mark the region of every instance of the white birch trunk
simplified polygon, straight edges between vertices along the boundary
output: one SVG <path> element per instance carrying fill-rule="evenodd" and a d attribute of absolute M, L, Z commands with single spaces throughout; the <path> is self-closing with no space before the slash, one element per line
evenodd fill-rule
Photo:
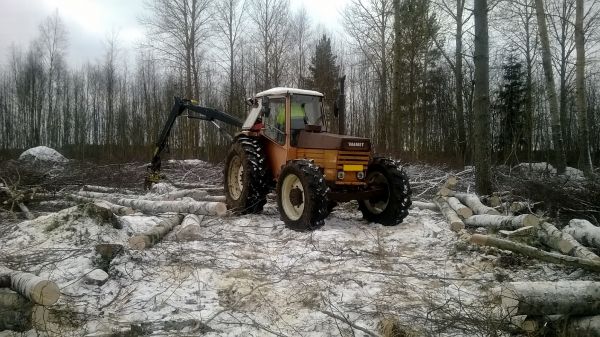
<path fill-rule="evenodd" d="M 164 237 L 168 233 L 176 226 L 182 222 L 183 216 L 179 214 L 174 214 L 176 215 L 171 215 L 161 218 L 154 227 L 145 233 L 136 235 L 130 238 L 128 242 L 131 249 L 141 250 L 152 247 Z"/>
<path fill-rule="evenodd" d="M 10 280 L 9 288 L 28 299 L 34 303 L 42 305 L 51 305 L 57 302 L 60 296 L 60 291 L 56 283 L 41 278 L 35 275 L 29 273 L 11 270 L 3 267 L 0 271 L 0 279 L 2 279 L 0 285 L 6 286 L 7 279 Z"/>
<path fill-rule="evenodd" d="M 438 206 L 435 203 L 431 202 L 412 201 L 411 208 L 427 209 L 430 210 L 438 212 L 440 211 Z"/>
<path fill-rule="evenodd" d="M 472 210 L 475 214 L 480 215 L 500 215 L 500 212 L 499 212 L 493 208 L 483 205 L 477 196 L 477 195 L 473 194 L 461 193 L 454 192 L 449 194 L 449 196 L 453 196 L 455 197 Z"/>
<path fill-rule="evenodd" d="M 208 192 L 204 190 L 198 189 L 188 189 L 186 190 L 178 190 L 156 196 L 149 198 L 151 200 L 175 200 L 180 199 L 184 197 L 188 197 L 198 201 L 202 200 L 209 196 Z"/>
<path fill-rule="evenodd" d="M 501 249 L 510 251 L 551 263 L 564 265 L 581 268 L 597 272 L 600 272 L 600 262 L 595 260 L 585 259 L 577 257 L 567 256 L 560 254 L 550 253 L 531 246 L 485 235 L 473 234 L 470 239 L 470 242 L 479 245 L 495 247 Z"/>
<path fill-rule="evenodd" d="M 562 230 L 566 233 L 571 235 L 575 239 L 584 245 L 589 247 L 600 248 L 600 228 L 594 225 L 588 221 L 583 219 L 573 219 L 569 221 L 569 224 Z"/>
<path fill-rule="evenodd" d="M 100 186 L 92 185 L 84 185 L 83 188 L 84 191 L 96 192 L 103 193 L 118 193 L 135 194 L 135 192 L 126 189 L 122 189 L 111 187 Z"/>
<path fill-rule="evenodd" d="M 467 226 L 476 227 L 490 227 L 498 229 L 515 229 L 521 227 L 532 226 L 536 226 L 540 223 L 539 219 L 535 216 L 530 214 L 526 214 L 522 215 L 516 216 L 492 215 L 474 215 L 468 218 L 464 221 Z"/>
<path fill-rule="evenodd" d="M 469 218 L 469 217 L 473 216 L 473 211 L 469 208 L 462 204 L 457 198 L 453 197 L 449 197 L 448 196 L 447 201 L 450 207 L 463 219 Z"/>
<path fill-rule="evenodd" d="M 434 201 L 442 213 L 446 218 L 450 224 L 451 231 L 458 232 L 466 227 L 465 225 L 454 210 L 450 207 L 445 199 L 441 197 L 435 197 Z"/>
<path fill-rule="evenodd" d="M 590 281 L 560 281 L 558 282 L 512 282 L 500 288 L 499 292 L 502 307 L 510 316 L 521 315 L 526 315 L 539 316 L 560 314 L 577 315 L 593 315 L 600 314 L 600 282 Z"/>
<path fill-rule="evenodd" d="M 66 195 L 66 199 L 81 203 L 93 203 L 98 206 L 106 208 L 113 212 L 114 214 L 121 215 L 130 215 L 136 213 L 132 208 L 114 204 L 106 200 L 96 198 L 86 197 L 78 195 L 72 195 Z"/>
<path fill-rule="evenodd" d="M 174 234 L 175 240 L 180 241 L 192 241 L 197 240 L 201 238 L 202 229 L 201 224 L 204 216 L 200 216 L 193 214 L 186 215 L 178 229 Z"/>
<path fill-rule="evenodd" d="M 600 258 L 595 254 L 575 240 L 570 234 L 561 232 L 553 224 L 543 222 L 539 225 L 539 229 L 537 235 L 541 242 L 549 247 L 561 252 L 561 253 L 565 254 L 593 260 L 600 260 Z"/>
<path fill-rule="evenodd" d="M 116 204 L 133 208 L 149 214 L 154 214 L 172 212 L 181 213 L 222 216 L 226 214 L 227 210 L 225 203 L 220 202 L 200 201 L 159 201 L 139 199 L 124 198 L 107 194 L 81 191 L 77 194 L 87 197 L 106 200 Z"/>

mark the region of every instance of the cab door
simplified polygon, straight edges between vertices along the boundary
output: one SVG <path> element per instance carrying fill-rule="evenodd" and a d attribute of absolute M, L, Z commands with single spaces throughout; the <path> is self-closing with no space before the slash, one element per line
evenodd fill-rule
<path fill-rule="evenodd" d="M 282 167 L 286 162 L 287 154 L 289 147 L 289 115 L 288 113 L 290 105 L 289 100 L 289 96 L 270 96 L 269 101 L 270 113 L 268 117 L 263 116 L 264 127 L 263 132 L 267 140 L 265 143 L 265 148 L 270 168 L 274 178 L 278 178 Z"/>

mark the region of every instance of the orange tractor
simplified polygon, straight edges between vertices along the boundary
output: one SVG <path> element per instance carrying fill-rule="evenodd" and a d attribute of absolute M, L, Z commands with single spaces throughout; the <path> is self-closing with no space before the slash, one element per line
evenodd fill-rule
<path fill-rule="evenodd" d="M 228 209 L 239 214 L 258 213 L 262 211 L 268 193 L 275 189 L 278 208 L 282 219 L 288 227 L 297 230 L 307 230 L 319 228 L 337 203 L 356 200 L 365 219 L 385 225 L 398 225 L 409 213 L 411 191 L 407 175 L 394 160 L 373 155 L 370 139 L 324 132 L 323 94 L 315 91 L 278 87 L 258 93 L 247 102 L 253 107 L 243 123 L 234 117 L 214 109 L 202 107 L 189 100 L 176 99 L 170 116 L 159 138 L 146 181 L 146 186 L 159 181 L 160 155 L 176 118 L 187 110 L 187 117 L 211 121 L 221 130 L 215 120 L 242 128 L 233 138 L 226 160 L 224 172 L 224 189 Z M 343 107 L 343 95 L 339 96 L 335 107 Z"/>

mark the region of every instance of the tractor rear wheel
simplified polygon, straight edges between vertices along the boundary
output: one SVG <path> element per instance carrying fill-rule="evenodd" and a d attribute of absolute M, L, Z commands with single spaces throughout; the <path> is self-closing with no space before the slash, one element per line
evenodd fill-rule
<path fill-rule="evenodd" d="M 258 139 L 251 138 L 246 136 L 240 136 L 235 140 L 230 149 L 227 157 L 224 172 L 224 182 L 226 202 L 229 209 L 238 214 L 260 213 L 263 209 L 270 186 L 268 169 L 265 160 L 264 151 Z"/>
<path fill-rule="evenodd" d="M 392 160 L 388 158 L 376 157 L 368 167 L 366 180 L 369 187 L 376 187 L 385 189 L 385 193 L 381 196 L 365 200 L 359 200 L 359 209 L 366 220 L 382 224 L 386 226 L 393 226 L 401 223 L 408 214 L 408 210 L 411 205 L 411 192 L 408 177 L 404 171 Z"/>
<path fill-rule="evenodd" d="M 323 177 L 317 166 L 306 160 L 297 160 L 289 163 L 283 168 L 277 183 L 277 203 L 281 218 L 288 228 L 299 231 L 312 230 L 319 228 L 324 224 L 324 220 L 328 214 L 328 205 L 327 196 L 328 188 Z"/>

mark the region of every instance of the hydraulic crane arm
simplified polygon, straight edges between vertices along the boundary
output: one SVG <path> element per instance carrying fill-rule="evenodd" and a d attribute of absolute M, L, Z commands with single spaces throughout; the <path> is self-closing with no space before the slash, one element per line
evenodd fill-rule
<path fill-rule="evenodd" d="M 156 142 L 151 162 L 148 168 L 148 174 L 145 180 L 144 188 L 149 188 L 151 184 L 158 182 L 160 178 L 159 176 L 161 165 L 161 160 L 160 156 L 167 144 L 169 136 L 177 118 L 187 111 L 186 117 L 191 118 L 204 120 L 212 122 L 220 131 L 223 131 L 216 121 L 218 121 L 241 128 L 243 122 L 237 118 L 226 113 L 213 108 L 203 107 L 196 104 L 191 100 L 175 97 L 173 106 L 167 120 L 160 133 L 158 141 Z M 224 133 L 230 137 L 230 134 Z"/>

